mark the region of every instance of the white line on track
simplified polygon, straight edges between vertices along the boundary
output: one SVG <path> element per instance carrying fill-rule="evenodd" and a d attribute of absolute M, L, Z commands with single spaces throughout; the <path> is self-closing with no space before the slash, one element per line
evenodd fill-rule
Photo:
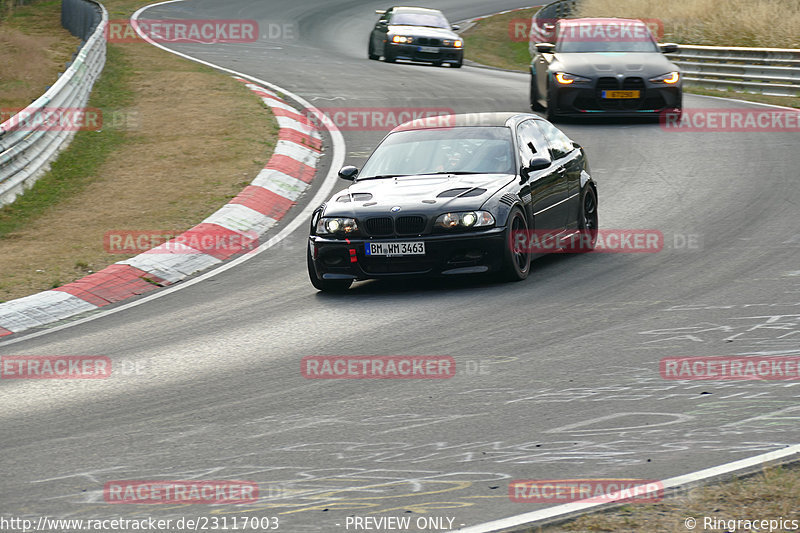
<path fill-rule="evenodd" d="M 584 500 L 569 503 L 493 521 L 456 530 L 460 533 L 488 533 L 505 531 L 513 528 L 530 527 L 545 521 L 551 522 L 560 518 L 564 519 L 573 517 L 614 506 L 613 502 L 588 502 Z M 738 472 L 745 472 L 772 462 L 788 462 L 794 456 L 800 456 L 800 443 L 778 450 L 739 460 L 691 473 L 663 480 L 662 482 L 665 493 L 671 489 L 686 488 L 714 479 L 731 475 Z"/>
<path fill-rule="evenodd" d="M 318 205 L 327 200 L 338 178 L 338 170 L 343 164 L 346 152 L 344 137 L 335 125 L 326 125 L 332 140 L 333 150 L 331 166 L 319 189 L 308 205 L 300 212 L 276 235 L 252 251 L 197 277 L 140 299 L 78 320 L 0 343 L 2 347 L 45 335 L 91 321 L 141 305 L 204 281 L 244 262 L 276 245 L 289 236 L 309 218 Z M 142 38 L 154 46 L 184 58 L 251 81 L 287 95 L 313 113 L 320 111 L 308 101 L 296 94 L 270 82 L 198 59 L 186 54 L 172 50 L 155 42 L 139 30 L 138 17 L 146 10 L 157 6 L 184 1 L 186 0 L 169 0 L 142 7 L 132 15 L 131 22 L 134 29 Z"/>

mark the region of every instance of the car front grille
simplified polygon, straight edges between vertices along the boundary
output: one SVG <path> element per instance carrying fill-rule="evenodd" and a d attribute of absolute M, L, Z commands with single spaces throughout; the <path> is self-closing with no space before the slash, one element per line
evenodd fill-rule
<path fill-rule="evenodd" d="M 397 218 L 396 223 L 396 232 L 401 235 L 421 234 L 425 228 L 425 218 L 421 216 L 402 216 Z"/>
<path fill-rule="evenodd" d="M 415 39 L 415 43 L 420 45 L 433 46 L 441 46 L 441 39 L 435 38 L 420 37 L 420 38 Z"/>
<path fill-rule="evenodd" d="M 393 235 L 393 225 L 391 217 L 378 217 L 375 218 L 366 219 L 365 226 L 370 235 L 380 236 Z"/>

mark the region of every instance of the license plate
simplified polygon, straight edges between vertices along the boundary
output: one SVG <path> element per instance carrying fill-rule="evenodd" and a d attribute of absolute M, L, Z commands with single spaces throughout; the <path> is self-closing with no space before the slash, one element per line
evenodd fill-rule
<path fill-rule="evenodd" d="M 418 49 L 419 52 L 430 53 L 438 53 L 439 49 L 437 47 L 425 46 L 419 46 Z"/>
<path fill-rule="evenodd" d="M 398 256 L 421 255 L 425 254 L 425 242 L 393 242 L 389 243 L 373 242 L 365 243 L 365 254 L 368 256 Z"/>
<path fill-rule="evenodd" d="M 635 99 L 640 98 L 640 90 L 603 90 L 602 93 L 602 97 L 608 99 Z"/>

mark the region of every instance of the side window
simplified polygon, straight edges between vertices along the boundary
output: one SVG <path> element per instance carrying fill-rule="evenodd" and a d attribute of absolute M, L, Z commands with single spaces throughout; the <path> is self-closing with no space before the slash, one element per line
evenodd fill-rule
<path fill-rule="evenodd" d="M 548 159 L 552 159 L 549 150 L 547 142 L 540 129 L 533 120 L 527 120 L 518 125 L 517 130 L 517 137 L 519 149 L 520 160 L 522 164 L 526 164 L 536 155 L 544 156 Z"/>
<path fill-rule="evenodd" d="M 563 157 L 570 153 L 574 148 L 572 141 L 562 132 L 550 123 L 543 121 L 537 121 L 549 143 L 551 152 L 553 159 L 558 159 Z"/>

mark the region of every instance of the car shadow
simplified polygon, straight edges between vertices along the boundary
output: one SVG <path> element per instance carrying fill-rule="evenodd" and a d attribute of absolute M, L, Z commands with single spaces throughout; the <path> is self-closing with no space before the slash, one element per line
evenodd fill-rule
<path fill-rule="evenodd" d="M 508 282 L 501 279 L 495 274 L 479 274 L 433 277 L 395 278 L 368 280 L 357 282 L 348 290 L 340 292 L 317 292 L 316 297 L 326 299 L 334 299 L 370 296 L 391 296 L 396 297 L 400 295 L 416 296 L 421 295 L 451 294 L 463 291 L 488 290 L 519 290 L 537 281 L 537 277 L 544 277 L 550 274 L 561 275 L 565 272 L 566 262 L 576 255 L 593 255 L 591 254 L 559 254 L 546 255 L 533 261 L 529 278 L 520 282 Z"/>

